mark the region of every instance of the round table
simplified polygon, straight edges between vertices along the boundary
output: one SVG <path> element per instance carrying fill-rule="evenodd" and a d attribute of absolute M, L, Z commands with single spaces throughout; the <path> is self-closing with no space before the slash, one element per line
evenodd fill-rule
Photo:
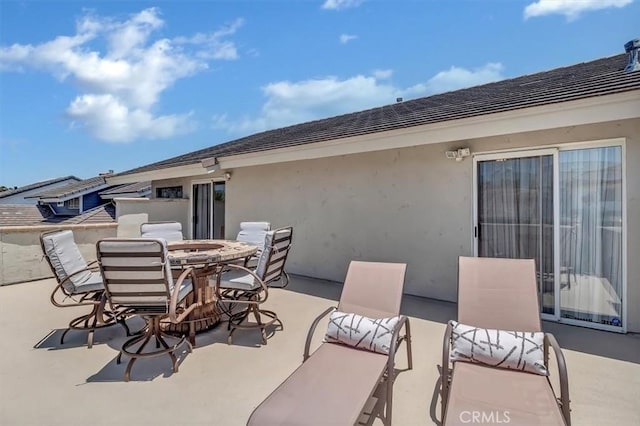
<path fill-rule="evenodd" d="M 173 268 L 180 268 L 193 267 L 195 274 L 194 291 L 192 296 L 186 302 L 190 304 L 197 304 L 197 306 L 185 320 L 177 324 L 169 323 L 165 326 L 165 331 L 189 335 L 190 342 L 195 346 L 195 333 L 211 329 L 220 322 L 221 313 L 217 306 L 214 288 L 209 283 L 210 276 L 215 273 L 219 265 L 248 257 L 256 253 L 259 247 L 248 243 L 231 240 L 182 240 L 168 242 L 168 260 Z"/>

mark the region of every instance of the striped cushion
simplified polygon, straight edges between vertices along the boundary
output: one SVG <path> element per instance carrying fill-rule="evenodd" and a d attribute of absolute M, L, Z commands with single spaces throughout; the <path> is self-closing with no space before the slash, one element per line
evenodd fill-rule
<path fill-rule="evenodd" d="M 101 240 L 98 245 L 100 256 L 101 265 L 111 303 L 120 305 L 154 307 L 166 310 L 167 304 L 174 290 L 174 285 L 169 263 L 166 259 L 167 248 L 165 239 L 147 239 L 120 241 L 113 239 Z M 180 300 L 185 297 L 192 288 L 192 283 L 186 279 L 180 289 Z"/>

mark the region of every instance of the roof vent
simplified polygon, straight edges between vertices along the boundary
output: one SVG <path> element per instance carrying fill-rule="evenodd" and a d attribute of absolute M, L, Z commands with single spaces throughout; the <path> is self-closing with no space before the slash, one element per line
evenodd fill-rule
<path fill-rule="evenodd" d="M 625 72 L 631 72 L 640 70 L 640 60 L 639 56 L 640 44 L 640 39 L 635 39 L 628 42 L 624 44 L 625 50 L 628 54 L 629 62 L 625 68 Z"/>
<path fill-rule="evenodd" d="M 397 97 L 396 99 L 396 103 L 400 103 L 403 102 L 403 98 L 401 97 Z"/>

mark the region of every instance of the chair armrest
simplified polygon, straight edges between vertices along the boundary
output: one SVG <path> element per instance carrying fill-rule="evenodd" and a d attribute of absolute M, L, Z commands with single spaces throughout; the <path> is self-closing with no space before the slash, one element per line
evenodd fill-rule
<path fill-rule="evenodd" d="M 442 407 L 441 420 L 444 421 L 444 418 L 448 399 L 451 376 L 451 371 L 449 367 L 450 361 L 450 350 L 453 327 L 451 323 L 448 323 L 445 332 L 443 342 L 442 362 L 440 379 L 441 383 L 442 396 L 441 407 Z"/>
<path fill-rule="evenodd" d="M 406 339 L 407 340 L 409 369 L 413 368 L 412 367 L 412 362 L 410 352 L 410 330 L 409 319 L 405 316 L 401 314 L 400 320 L 396 326 L 393 331 L 389 352 L 388 362 L 387 368 L 388 374 L 392 374 L 394 370 L 395 362 L 395 355 L 398 349 L 401 342 Z M 400 333 L 403 327 L 405 328 L 406 332 L 405 336 L 400 337 Z"/>
<path fill-rule="evenodd" d="M 99 271 L 99 266 L 96 261 L 93 261 L 84 268 L 77 271 L 67 276 L 66 278 L 59 282 L 50 295 L 50 300 L 55 307 L 69 307 L 89 305 L 94 305 L 100 302 L 94 297 L 105 290 L 94 290 L 84 293 L 70 293 L 64 288 L 64 284 L 71 281 L 72 276 L 88 271 L 92 272 Z M 56 295 L 59 290 L 63 294 L 65 299 L 74 297 L 75 296 L 79 297 L 79 301 L 74 299 L 75 303 L 69 304 L 65 304 L 61 303 L 56 300 Z M 57 278 L 54 271 L 54 277 Z"/>
<path fill-rule="evenodd" d="M 303 363 L 309 358 L 310 354 L 309 354 L 312 338 L 319 322 L 327 315 L 331 312 L 338 308 L 335 307 L 329 307 L 318 316 L 314 319 L 308 332 L 305 344 L 303 356 Z"/>
<path fill-rule="evenodd" d="M 560 403 L 563 416 L 567 425 L 567 426 L 571 426 L 570 415 L 570 405 L 569 390 L 568 377 L 565 359 L 561 349 L 555 337 L 550 333 L 545 333 L 545 353 L 548 354 L 548 346 L 550 345 L 553 349 L 558 367 L 559 380 L 560 384 Z"/>
<path fill-rule="evenodd" d="M 189 267 L 181 273 L 174 285 L 173 293 L 171 295 L 169 310 L 169 320 L 173 323 L 180 323 L 197 305 L 193 303 L 178 314 L 178 303 L 182 301 L 179 300 L 180 290 L 185 279 L 190 275 L 192 280 L 192 293 L 195 289 L 196 281 L 195 271 L 193 267 Z"/>
<path fill-rule="evenodd" d="M 243 271 L 253 276 L 254 278 L 260 285 L 262 292 L 264 292 L 264 296 L 258 299 L 257 303 L 262 303 L 266 301 L 268 297 L 268 288 L 261 278 L 257 276 L 255 272 L 243 266 L 235 264 L 225 264 L 223 268 L 220 269 L 216 275 L 215 293 L 218 300 L 229 300 L 223 296 L 220 291 L 221 278 L 225 268 L 230 269 L 238 269 Z M 234 298 L 234 303 L 251 303 L 255 305 L 256 301 L 249 302 L 241 300 L 235 300 Z M 255 289 L 250 291 L 255 292 Z"/>

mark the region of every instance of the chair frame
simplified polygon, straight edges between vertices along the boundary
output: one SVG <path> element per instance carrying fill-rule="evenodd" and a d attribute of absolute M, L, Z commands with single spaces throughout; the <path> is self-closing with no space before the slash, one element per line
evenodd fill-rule
<path fill-rule="evenodd" d="M 95 330 L 105 328 L 117 324 L 123 326 L 128 337 L 132 334 L 126 322 L 127 312 L 117 307 L 111 310 L 106 309 L 106 298 L 104 289 L 78 293 L 69 293 L 64 286 L 74 276 L 83 272 L 96 272 L 100 270 L 96 260 L 88 263 L 86 268 L 77 271 L 60 280 L 50 259 L 46 252 L 44 241 L 45 236 L 56 234 L 64 230 L 57 229 L 41 233 L 39 238 L 42 251 L 57 283 L 50 296 L 51 303 L 55 306 L 61 308 L 84 306 L 91 306 L 92 310 L 88 313 L 72 319 L 62 334 L 60 340 L 60 345 L 64 344 L 64 338 L 70 330 L 87 331 L 87 348 L 91 349 L 93 345 Z M 66 302 L 70 299 L 73 303 Z"/>
<path fill-rule="evenodd" d="M 550 333 L 544 333 L 544 345 L 543 349 L 545 366 L 549 371 L 549 348 L 553 348 L 558 369 L 560 388 L 560 397 L 558 397 L 548 377 L 546 379 L 553 393 L 557 403 L 562 412 L 562 416 L 567 426 L 571 426 L 570 405 L 568 377 L 566 362 L 560 346 L 554 336 Z M 442 364 L 440 373 L 441 393 L 441 421 L 444 422 L 446 414 L 454 367 L 456 365 L 450 361 L 450 352 L 452 341 L 452 336 L 453 326 L 449 323 L 446 328 L 442 348 Z M 458 280 L 458 295 L 460 289 Z M 526 373 L 514 373 L 515 374 L 528 374 Z"/>
<path fill-rule="evenodd" d="M 413 370 L 412 354 L 411 335 L 409 318 L 403 315 L 399 315 L 400 321 L 396 326 L 393 333 L 385 370 L 381 383 L 385 385 L 385 409 L 382 414 L 386 424 L 391 424 L 392 415 L 393 393 L 393 385 L 397 376 L 395 365 L 395 356 L 403 341 L 406 343 L 408 370 Z M 312 340 L 319 322 L 329 314 L 338 309 L 337 306 L 328 308 L 314 319 L 307 334 L 303 355 L 303 363 L 307 361 L 311 356 L 310 351 Z M 400 335 L 403 326 L 405 331 L 404 335 Z M 372 395 L 377 390 L 373 389 Z M 336 343 L 325 343 L 328 344 L 338 344 Z"/>
<path fill-rule="evenodd" d="M 174 353 L 183 343 L 187 343 L 187 349 L 190 354 L 193 348 L 187 334 L 183 334 L 175 344 L 169 346 L 164 338 L 173 338 L 177 337 L 165 332 L 162 327 L 162 321 L 168 317 L 169 321 L 173 323 L 178 323 L 186 319 L 197 306 L 195 303 L 185 307 L 179 305 L 178 298 L 183 281 L 190 275 L 194 286 L 196 277 L 194 268 L 190 267 L 183 270 L 175 282 L 173 291 L 167 307 L 167 312 L 141 309 L 129 308 L 127 312 L 132 315 L 137 315 L 143 318 L 146 324 L 142 334 L 126 341 L 122 346 L 116 360 L 117 364 L 121 363 L 123 353 L 130 358 L 125 371 L 125 382 L 130 381 L 130 374 L 135 361 L 140 358 L 150 358 L 167 354 L 172 362 L 172 369 L 173 373 L 178 373 L 178 360 Z M 101 261 L 102 256 L 99 247 L 100 241 L 96 242 L 96 246 L 100 268 L 104 276 L 104 267 Z M 156 351 L 143 352 L 143 350 L 149 344 L 152 338 L 155 338 Z M 125 242 L 140 242 L 141 240 L 158 241 L 158 239 L 119 239 L 111 241 Z M 112 295 L 105 280 L 105 294 L 111 305 Z M 168 275 L 164 275 L 164 284 L 169 294 Z M 168 261 L 165 253 L 159 252 L 163 264 Z M 109 256 L 131 254 L 125 253 L 109 252 Z M 141 342 L 137 349 L 132 348 Z"/>
<path fill-rule="evenodd" d="M 222 266 L 216 274 L 216 278 L 215 291 L 221 310 L 229 316 L 228 323 L 229 334 L 227 340 L 228 344 L 232 344 L 232 337 L 236 329 L 260 329 L 263 344 L 267 345 L 267 339 L 266 328 L 274 324 L 278 324 L 280 330 L 284 329 L 283 324 L 274 311 L 261 309 L 258 307 L 268 299 L 269 289 L 265 282 L 253 271 L 243 266 L 232 264 L 227 264 Z M 248 290 L 226 289 L 221 286 L 221 276 L 225 269 L 237 269 L 251 275 L 260 286 L 252 290 Z M 232 307 L 236 305 L 245 305 L 247 308 L 237 312 L 233 312 L 231 307 L 227 308 L 223 307 L 221 302 L 226 302 L 230 303 Z M 252 313 L 256 321 L 245 323 L 245 321 Z M 266 322 L 262 320 L 261 314 L 269 318 Z"/>

